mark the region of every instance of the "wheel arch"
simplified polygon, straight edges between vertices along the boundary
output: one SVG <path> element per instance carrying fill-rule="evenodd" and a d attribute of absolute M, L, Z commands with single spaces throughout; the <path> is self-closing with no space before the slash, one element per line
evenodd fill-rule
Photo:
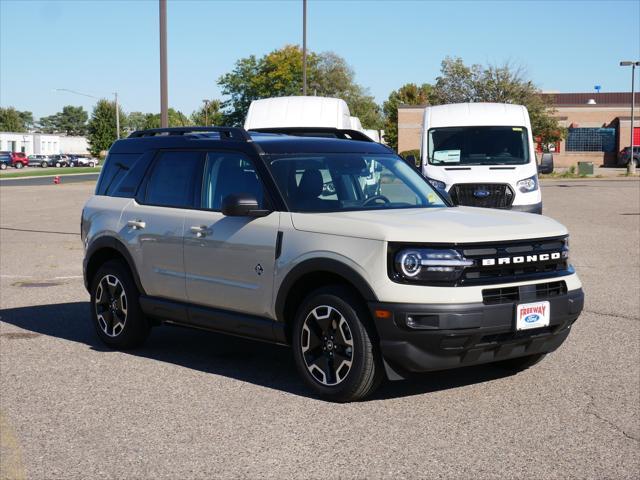
<path fill-rule="evenodd" d="M 281 283 L 276 297 L 275 308 L 276 317 L 284 329 L 284 335 L 287 343 L 291 342 L 291 329 L 296 311 L 300 304 L 311 291 L 330 285 L 342 285 L 351 289 L 365 302 L 374 302 L 378 300 L 372 288 L 362 276 L 351 267 L 337 260 L 324 258 L 314 258 L 302 262 L 294 267 L 285 277 Z"/>
<path fill-rule="evenodd" d="M 133 278 L 137 288 L 141 295 L 145 293 L 132 257 L 123 243 L 112 237 L 105 236 L 97 239 L 90 245 L 85 256 L 84 269 L 84 279 L 86 290 L 90 290 L 91 280 L 101 265 L 110 260 L 115 259 L 121 260 L 129 270 Z"/>

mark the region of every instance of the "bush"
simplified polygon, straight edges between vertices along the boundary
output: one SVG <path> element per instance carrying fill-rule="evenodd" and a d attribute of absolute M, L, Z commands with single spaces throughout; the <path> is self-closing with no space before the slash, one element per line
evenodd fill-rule
<path fill-rule="evenodd" d="M 420 167 L 420 150 L 416 149 L 412 150 L 411 150 L 400 152 L 399 154 L 402 158 L 406 160 L 410 155 L 414 156 L 416 160 L 416 167 Z"/>

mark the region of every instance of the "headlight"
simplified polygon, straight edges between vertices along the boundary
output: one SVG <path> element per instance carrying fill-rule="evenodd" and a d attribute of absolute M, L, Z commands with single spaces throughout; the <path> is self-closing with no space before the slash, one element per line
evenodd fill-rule
<path fill-rule="evenodd" d="M 518 181 L 516 185 L 517 187 L 522 193 L 526 193 L 534 191 L 538 189 L 538 182 L 537 175 Z"/>
<path fill-rule="evenodd" d="M 444 182 L 434 179 L 426 177 L 427 181 L 431 184 L 431 186 L 439 190 L 446 190 L 446 185 Z"/>
<path fill-rule="evenodd" d="M 445 282 L 454 281 L 459 278 L 465 267 L 472 266 L 474 262 L 465 258 L 458 252 L 454 250 L 424 249 L 404 249 L 396 252 L 394 264 L 395 272 L 402 280 L 422 282 L 426 281 Z"/>

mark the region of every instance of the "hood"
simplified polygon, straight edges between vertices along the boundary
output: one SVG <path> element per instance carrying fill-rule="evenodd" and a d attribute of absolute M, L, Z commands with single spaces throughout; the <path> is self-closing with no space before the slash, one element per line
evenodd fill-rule
<path fill-rule="evenodd" d="M 475 243 L 553 237 L 567 234 L 567 229 L 553 219 L 540 215 L 501 210 L 469 207 L 444 207 L 442 208 L 396 209 L 325 213 L 292 213 L 292 221 L 297 230 L 343 236 L 395 242 L 456 243 Z"/>
<path fill-rule="evenodd" d="M 505 183 L 510 185 L 515 188 L 516 183 L 520 180 L 531 177 L 537 173 L 537 168 L 535 164 L 530 163 L 521 165 L 494 165 L 490 166 L 478 165 L 452 166 L 454 165 L 442 166 L 435 166 L 429 165 L 426 170 L 427 177 L 442 181 L 446 184 L 448 190 L 453 184 L 464 183 L 472 183 L 476 184 L 489 183 Z"/>

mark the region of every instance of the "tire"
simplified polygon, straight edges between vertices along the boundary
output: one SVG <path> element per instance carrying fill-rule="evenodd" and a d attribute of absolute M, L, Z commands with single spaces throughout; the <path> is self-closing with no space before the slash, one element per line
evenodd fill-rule
<path fill-rule="evenodd" d="M 16 170 L 17 169 L 21 169 L 23 168 L 23 164 L 21 162 L 17 162 L 15 165 Z"/>
<path fill-rule="evenodd" d="M 542 353 L 533 355 L 515 358 L 498 362 L 495 365 L 501 368 L 512 371 L 515 373 L 525 370 L 535 365 L 540 362 L 546 357 L 547 353 Z"/>
<path fill-rule="evenodd" d="M 89 162 L 89 164 L 88 164 L 90 168 L 94 168 L 95 167 L 95 163 L 93 162 Z"/>
<path fill-rule="evenodd" d="M 367 310 L 360 299 L 348 289 L 340 286 L 331 286 L 314 291 L 303 301 L 296 314 L 293 327 L 293 348 L 296 367 L 307 385 L 318 395 L 328 400 L 339 402 L 349 402 L 363 399 L 372 393 L 380 384 L 383 378 L 383 366 L 376 335 Z"/>
<path fill-rule="evenodd" d="M 110 260 L 103 264 L 98 270 L 91 283 L 91 317 L 99 338 L 107 345 L 113 348 L 125 350 L 142 345 L 149 334 L 150 325 L 139 304 L 139 292 L 128 269 L 120 260 Z"/>
<path fill-rule="evenodd" d="M 55 165 L 56 168 L 60 168 L 62 166 L 61 162 L 56 162 Z"/>
<path fill-rule="evenodd" d="M 43 168 L 49 167 L 48 166 L 48 165 L 46 161 L 44 161 L 39 165 Z"/>
<path fill-rule="evenodd" d="M 0 170 L 6 170 L 7 168 L 7 164 L 5 163 L 0 163 Z"/>

